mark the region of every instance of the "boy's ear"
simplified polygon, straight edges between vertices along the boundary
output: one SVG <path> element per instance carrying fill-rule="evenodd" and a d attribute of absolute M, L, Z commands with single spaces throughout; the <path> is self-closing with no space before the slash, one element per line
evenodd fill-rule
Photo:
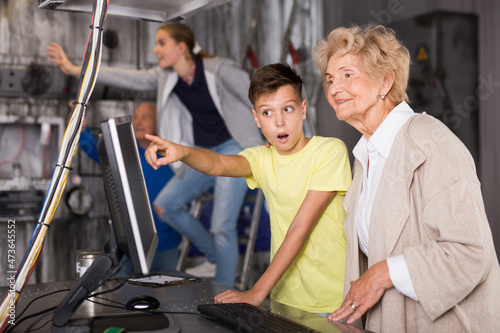
<path fill-rule="evenodd" d="M 259 120 L 257 116 L 257 114 L 255 110 L 256 109 L 252 109 L 252 114 L 256 123 L 258 128 L 261 128 Z"/>
<path fill-rule="evenodd" d="M 307 101 L 305 98 L 302 102 L 301 108 L 302 110 L 302 118 L 303 120 L 306 119 L 307 107 Z"/>

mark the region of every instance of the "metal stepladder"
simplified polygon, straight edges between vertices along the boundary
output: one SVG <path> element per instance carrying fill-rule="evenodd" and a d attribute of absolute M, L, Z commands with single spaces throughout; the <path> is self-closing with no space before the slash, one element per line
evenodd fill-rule
<path fill-rule="evenodd" d="M 236 283 L 236 288 L 242 290 L 246 290 L 248 287 L 251 267 L 253 260 L 256 239 L 264 200 L 264 196 L 261 189 L 257 189 L 254 193 L 247 194 L 245 198 L 245 202 L 254 202 L 254 207 L 250 224 L 249 236 L 246 239 L 246 247 L 243 260 L 240 281 Z M 181 249 L 177 265 L 176 270 L 183 271 L 185 267 L 185 261 L 189 253 L 191 242 L 183 235 L 180 247 Z M 205 202 L 212 200 L 212 194 L 204 194 L 195 200 L 191 208 L 190 212 L 195 218 L 199 218 Z M 239 243 L 243 240 L 239 237 Z"/>

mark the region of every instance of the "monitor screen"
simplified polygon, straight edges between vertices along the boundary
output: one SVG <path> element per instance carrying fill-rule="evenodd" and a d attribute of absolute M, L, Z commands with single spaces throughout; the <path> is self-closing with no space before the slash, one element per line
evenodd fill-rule
<path fill-rule="evenodd" d="M 111 220 L 119 250 L 127 255 L 131 261 L 134 273 L 147 275 L 155 253 L 158 239 L 138 151 L 136 138 L 133 129 L 131 116 L 123 116 L 104 120 L 101 124 L 102 133 L 99 139 L 98 150 L 106 196 L 111 216 Z"/>

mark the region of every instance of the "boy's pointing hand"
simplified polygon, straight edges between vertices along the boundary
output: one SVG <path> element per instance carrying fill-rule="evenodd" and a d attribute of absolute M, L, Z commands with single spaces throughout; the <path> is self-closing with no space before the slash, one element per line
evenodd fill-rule
<path fill-rule="evenodd" d="M 181 159 L 182 155 L 181 146 L 167 140 L 154 135 L 146 134 L 145 137 L 152 142 L 151 143 L 145 152 L 145 157 L 147 162 L 156 170 L 160 167 L 177 161 Z M 161 155 L 166 157 L 159 158 L 158 159 L 157 154 Z"/>

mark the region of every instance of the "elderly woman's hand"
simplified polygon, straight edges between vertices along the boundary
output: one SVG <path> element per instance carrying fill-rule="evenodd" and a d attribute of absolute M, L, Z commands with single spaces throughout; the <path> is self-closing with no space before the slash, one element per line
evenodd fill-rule
<path fill-rule="evenodd" d="M 328 316 L 329 320 L 338 321 L 350 316 L 346 323 L 351 324 L 358 319 L 370 308 L 377 303 L 387 289 L 394 287 L 390 278 L 388 266 L 386 261 L 382 261 L 370 267 L 357 281 L 351 281 L 351 287 L 344 300 L 343 304 L 334 312 Z"/>

